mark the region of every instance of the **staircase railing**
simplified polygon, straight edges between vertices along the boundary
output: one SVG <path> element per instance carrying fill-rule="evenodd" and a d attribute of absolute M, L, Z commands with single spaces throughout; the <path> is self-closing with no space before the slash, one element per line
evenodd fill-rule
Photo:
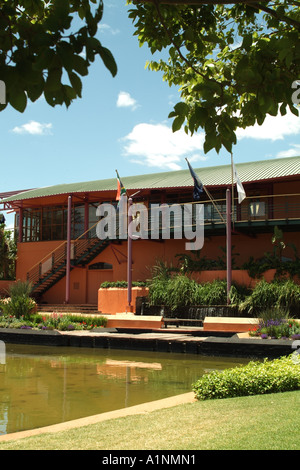
<path fill-rule="evenodd" d="M 27 280 L 32 283 L 33 286 L 39 282 L 51 272 L 62 268 L 66 265 L 67 253 L 67 241 L 64 241 L 63 243 L 46 255 L 27 272 Z M 97 221 L 94 225 L 76 239 L 71 241 L 71 260 L 75 260 L 84 254 L 89 248 L 95 244 L 95 241 L 100 242 L 96 235 L 96 227 L 98 223 Z"/>
<path fill-rule="evenodd" d="M 33 284 L 33 285 L 37 283 L 46 273 L 52 270 L 65 262 L 66 258 L 66 252 L 67 242 L 64 242 L 55 249 L 49 253 L 31 268 L 27 273 L 27 280 Z"/>

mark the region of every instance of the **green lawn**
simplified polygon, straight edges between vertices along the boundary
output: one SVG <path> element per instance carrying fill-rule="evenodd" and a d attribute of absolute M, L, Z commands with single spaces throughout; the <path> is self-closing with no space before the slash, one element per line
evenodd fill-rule
<path fill-rule="evenodd" d="M 131 416 L 111 420 L 101 423 L 52 434 L 46 434 L 14 441 L 0 443 L 0 450 L 58 450 L 62 449 L 67 450 L 300 450 L 300 391 L 273 394 L 203 401 L 151 412 L 147 414 Z"/>

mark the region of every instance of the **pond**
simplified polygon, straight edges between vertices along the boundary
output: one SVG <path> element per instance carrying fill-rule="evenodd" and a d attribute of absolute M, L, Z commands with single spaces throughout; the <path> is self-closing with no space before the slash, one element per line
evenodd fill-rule
<path fill-rule="evenodd" d="M 192 391 L 191 385 L 204 373 L 214 369 L 220 370 L 238 365 L 247 363 L 248 359 L 218 358 L 183 354 L 82 348 L 74 348 L 5 344 L 5 359 L 0 362 L 0 435 L 46 426 L 160 399 L 175 395 Z"/>

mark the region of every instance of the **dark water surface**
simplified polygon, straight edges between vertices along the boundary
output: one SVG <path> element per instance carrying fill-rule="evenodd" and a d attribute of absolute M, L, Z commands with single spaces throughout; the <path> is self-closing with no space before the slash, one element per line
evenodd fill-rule
<path fill-rule="evenodd" d="M 204 373 L 215 369 L 219 370 L 247 363 L 248 359 L 221 358 L 182 354 L 81 348 L 71 348 L 6 344 L 5 357 L 0 363 L 0 435 L 54 424 L 160 399 L 175 395 L 192 391 L 191 385 Z"/>

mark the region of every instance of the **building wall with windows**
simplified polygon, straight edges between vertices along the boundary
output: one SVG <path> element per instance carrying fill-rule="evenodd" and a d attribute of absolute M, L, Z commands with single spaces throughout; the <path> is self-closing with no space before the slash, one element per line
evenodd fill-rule
<path fill-rule="evenodd" d="M 282 230 L 286 247 L 284 254 L 285 259 L 292 259 L 296 253 L 300 254 L 300 157 L 236 165 L 247 196 L 243 203 L 238 205 L 236 188 L 231 182 L 231 170 L 229 165 L 196 170 L 212 199 L 205 192 L 200 203 L 204 205 L 204 244 L 199 256 L 216 262 L 225 261 L 226 229 L 222 216 L 226 219 L 226 190 L 230 189 L 233 197 L 232 208 L 232 246 L 233 268 L 240 267 L 251 257 L 256 259 L 273 250 L 271 238 L 276 225 Z M 95 237 L 95 228 L 98 221 L 96 210 L 100 203 L 107 202 L 116 206 L 116 179 L 44 188 L 16 194 L 2 201 L 6 208 L 16 210 L 16 236 L 18 240 L 18 257 L 16 267 L 16 279 L 26 279 L 33 268 L 38 267 L 43 275 L 55 253 L 67 242 L 68 196 L 72 195 L 71 224 L 71 234 L 72 246 L 75 251 L 79 239 L 82 244 L 91 242 Z M 97 303 L 97 292 L 101 282 L 127 279 L 127 240 L 114 239 L 87 262 L 73 266 L 70 275 L 70 303 Z M 121 178 L 129 194 L 137 193 L 133 202 L 145 204 L 150 214 L 153 204 L 177 204 L 192 203 L 193 183 L 189 171 L 181 171 Z M 149 278 L 153 266 L 160 259 L 176 267 L 179 254 L 193 255 L 185 250 L 185 239 L 174 239 L 167 240 L 134 240 L 133 245 L 132 279 L 137 281 Z M 51 303 L 61 303 L 65 301 L 66 281 L 64 276 L 42 294 L 40 301 Z"/>

